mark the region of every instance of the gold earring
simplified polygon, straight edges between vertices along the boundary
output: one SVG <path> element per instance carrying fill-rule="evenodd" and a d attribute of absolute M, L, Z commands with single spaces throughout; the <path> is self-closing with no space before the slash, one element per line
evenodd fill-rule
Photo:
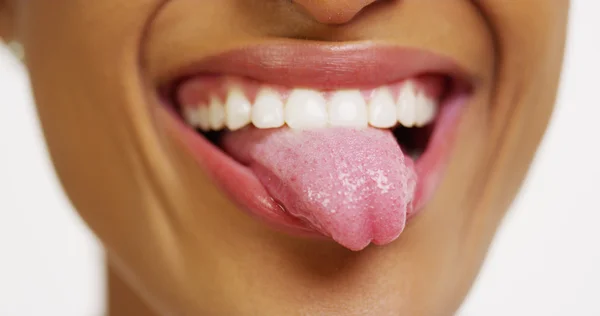
<path fill-rule="evenodd" d="M 25 56 L 24 49 L 22 44 L 16 41 L 10 41 L 7 45 L 10 51 L 15 57 L 21 61 L 25 61 Z"/>

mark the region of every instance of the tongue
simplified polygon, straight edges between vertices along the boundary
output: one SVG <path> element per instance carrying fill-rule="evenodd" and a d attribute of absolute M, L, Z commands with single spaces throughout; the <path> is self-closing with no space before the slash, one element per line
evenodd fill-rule
<path fill-rule="evenodd" d="M 414 198 L 417 177 L 412 161 L 403 154 L 391 131 L 371 128 L 360 130 L 341 128 L 298 131 L 285 128 L 265 130 L 250 128 L 228 133 L 224 136 L 222 145 L 225 151 L 237 160 L 249 167 L 271 195 L 282 204 L 291 215 L 304 220 L 307 224 L 351 250 L 361 250 L 372 242 L 379 245 L 388 243 L 396 239 L 404 229 L 407 214 Z"/>

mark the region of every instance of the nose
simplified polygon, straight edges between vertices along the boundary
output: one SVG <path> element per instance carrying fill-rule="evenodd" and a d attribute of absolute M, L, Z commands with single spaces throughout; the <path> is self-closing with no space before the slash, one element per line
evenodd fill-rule
<path fill-rule="evenodd" d="M 377 0 L 294 0 L 295 3 L 301 6 L 312 16 L 319 22 L 325 24 L 343 24 L 350 21 L 366 7 Z"/>

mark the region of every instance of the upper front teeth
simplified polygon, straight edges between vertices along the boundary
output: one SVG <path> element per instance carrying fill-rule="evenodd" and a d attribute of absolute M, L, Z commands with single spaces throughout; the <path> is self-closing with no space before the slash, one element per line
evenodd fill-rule
<path fill-rule="evenodd" d="M 360 91 L 356 90 L 350 91 L 341 91 L 334 93 L 334 94 L 329 102 L 329 121 L 332 126 L 363 127 L 368 127 L 368 114 L 367 105 Z"/>
<path fill-rule="evenodd" d="M 327 101 L 320 92 L 314 90 L 302 89 L 296 89 L 291 92 L 285 107 L 285 120 L 290 128 L 302 129 L 326 127 L 328 124 Z"/>
<path fill-rule="evenodd" d="M 206 131 L 223 129 L 236 130 L 251 124 L 258 128 L 277 128 L 286 124 L 291 128 L 300 129 L 320 128 L 330 126 L 365 128 L 369 125 L 380 128 L 389 128 L 399 124 L 408 127 L 421 127 L 430 123 L 435 119 L 438 109 L 437 101 L 419 90 L 411 81 L 406 81 L 395 94 L 389 86 L 375 89 L 367 100 L 360 90 L 345 90 L 333 92 L 327 99 L 321 91 L 306 89 L 293 89 L 285 100 L 277 91 L 269 88 L 262 88 L 256 96 L 253 104 L 241 88 L 236 86 L 231 87 L 226 98 L 222 100 L 216 95 L 211 96 L 208 103 L 184 107 L 184 115 L 188 124 Z"/>

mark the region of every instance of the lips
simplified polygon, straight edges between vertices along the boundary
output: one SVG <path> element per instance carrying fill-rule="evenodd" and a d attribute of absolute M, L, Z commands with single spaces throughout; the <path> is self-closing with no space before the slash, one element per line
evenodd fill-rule
<path fill-rule="evenodd" d="M 251 47 L 214 56 L 173 71 L 167 90 L 171 93 L 179 133 L 200 165 L 212 178 L 242 209 L 286 233 L 328 237 L 351 250 L 360 251 L 371 243 L 382 245 L 392 242 L 403 232 L 407 219 L 418 213 L 432 196 L 441 179 L 450 154 L 460 111 L 469 94 L 469 77 L 450 59 L 423 51 L 370 44 L 292 44 L 286 43 Z"/>

